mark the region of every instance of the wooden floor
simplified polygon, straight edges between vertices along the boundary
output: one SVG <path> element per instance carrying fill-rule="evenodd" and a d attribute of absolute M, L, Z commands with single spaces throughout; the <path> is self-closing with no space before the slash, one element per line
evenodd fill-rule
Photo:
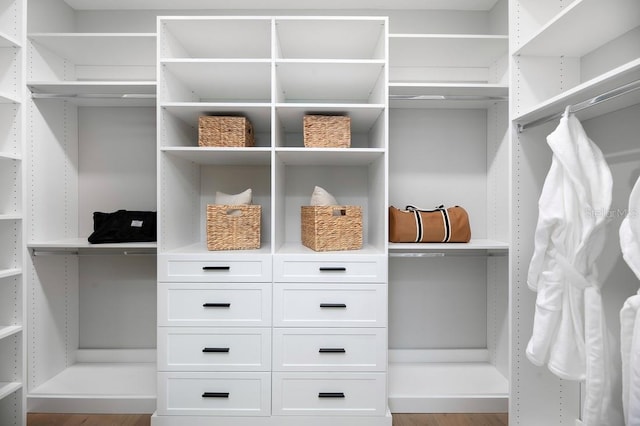
<path fill-rule="evenodd" d="M 150 415 L 96 415 L 74 414 L 28 414 L 27 426 L 150 426 Z M 393 414 L 393 426 L 508 426 L 508 414 Z"/>

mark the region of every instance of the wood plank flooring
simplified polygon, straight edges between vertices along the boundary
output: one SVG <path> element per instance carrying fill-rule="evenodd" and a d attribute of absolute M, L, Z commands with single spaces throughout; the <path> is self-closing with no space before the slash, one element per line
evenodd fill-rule
<path fill-rule="evenodd" d="M 27 426 L 150 426 L 150 415 L 98 415 L 76 414 L 60 414 L 30 413 L 27 417 Z M 505 412 L 497 414 L 393 414 L 393 426 L 508 426 L 508 416 Z"/>

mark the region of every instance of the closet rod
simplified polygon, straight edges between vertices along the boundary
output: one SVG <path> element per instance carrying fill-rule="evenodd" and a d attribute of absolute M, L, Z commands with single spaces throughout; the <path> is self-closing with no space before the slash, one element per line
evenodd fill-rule
<path fill-rule="evenodd" d="M 570 113 L 574 113 L 630 93 L 636 90 L 640 89 L 640 79 L 639 79 L 616 88 L 584 101 L 578 103 L 570 106 Z M 564 114 L 564 109 L 562 112 L 554 113 L 532 121 L 522 124 L 517 125 L 518 134 L 529 128 L 537 126 L 560 118 Z"/>

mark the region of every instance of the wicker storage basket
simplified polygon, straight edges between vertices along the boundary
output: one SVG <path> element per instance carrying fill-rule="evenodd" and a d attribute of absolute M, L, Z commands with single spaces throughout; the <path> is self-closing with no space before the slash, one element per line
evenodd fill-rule
<path fill-rule="evenodd" d="M 256 249 L 260 248 L 260 239 L 261 229 L 260 225 L 261 217 L 261 205 L 207 205 L 207 221 L 206 225 L 207 243 L 208 250 L 229 250 Z"/>
<path fill-rule="evenodd" d="M 305 115 L 303 119 L 304 137 L 304 147 L 317 147 L 346 148 L 350 147 L 351 139 L 351 117 L 343 116 Z"/>
<path fill-rule="evenodd" d="M 198 140 L 199 146 L 214 147 L 253 147 L 255 143 L 254 138 L 254 132 L 250 121 L 246 117 L 223 116 L 199 116 L 199 135 Z"/>
<path fill-rule="evenodd" d="M 362 249 L 362 208 L 358 206 L 301 206 L 301 228 L 302 244 L 316 251 L 351 250 Z"/>

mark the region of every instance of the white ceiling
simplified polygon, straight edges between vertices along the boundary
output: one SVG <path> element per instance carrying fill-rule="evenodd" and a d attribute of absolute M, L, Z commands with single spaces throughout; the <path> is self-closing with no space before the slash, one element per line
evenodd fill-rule
<path fill-rule="evenodd" d="M 209 10 L 214 9 L 241 10 L 256 9 L 260 10 L 271 9 L 325 10 L 332 9 L 351 9 L 392 10 L 407 9 L 411 10 L 428 9 L 463 10 L 489 10 L 496 4 L 497 0 L 320 0 L 185 0 L 65 0 L 72 8 L 81 10 L 122 9 L 154 9 L 158 10 L 171 9 L 204 9 Z"/>

